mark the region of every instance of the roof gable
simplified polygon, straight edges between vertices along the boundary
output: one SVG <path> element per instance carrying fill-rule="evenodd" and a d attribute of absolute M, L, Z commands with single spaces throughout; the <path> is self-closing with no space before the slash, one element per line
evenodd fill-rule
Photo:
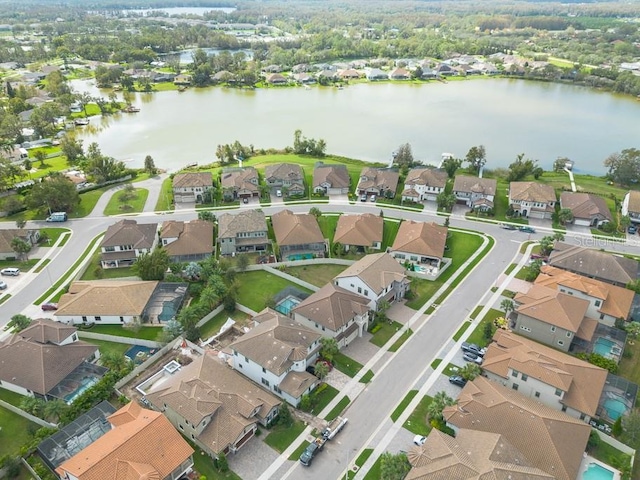
<path fill-rule="evenodd" d="M 317 243 L 324 243 L 324 238 L 317 221 L 313 215 L 307 214 L 295 214 L 291 211 L 286 209 L 272 215 L 271 220 L 278 245 L 295 245 Z"/>
<path fill-rule="evenodd" d="M 102 247 L 111 247 L 127 245 L 133 246 L 136 249 L 150 249 L 154 243 L 158 225 L 157 223 L 147 224 L 139 224 L 134 220 L 130 220 L 124 219 L 112 225 L 108 228 L 100 245 Z"/>
<path fill-rule="evenodd" d="M 308 297 L 295 307 L 292 311 L 335 332 L 344 326 L 356 316 L 364 314 L 369 311 L 368 303 L 368 299 L 337 286 L 332 283 L 328 283 L 319 290 Z"/>
<path fill-rule="evenodd" d="M 557 200 L 555 190 L 549 185 L 543 184 L 536 182 L 510 182 L 509 189 L 509 196 L 511 200 L 544 203 L 552 203 Z"/>
<path fill-rule="evenodd" d="M 453 191 L 455 192 L 476 193 L 491 196 L 495 196 L 497 185 L 497 180 L 493 179 L 481 178 L 471 176 L 457 175 L 454 181 Z"/>
<path fill-rule="evenodd" d="M 441 259 L 444 255 L 448 231 L 448 228 L 437 224 L 433 222 L 415 222 L 411 220 L 406 220 L 401 223 L 391 250 L 429 256 Z"/>
<path fill-rule="evenodd" d="M 402 281 L 406 280 L 405 269 L 392 256 L 387 253 L 381 253 L 377 254 L 367 255 L 352 265 L 335 277 L 335 279 L 346 278 L 354 276 L 357 277 L 366 284 L 378 295 L 394 281 Z"/>
<path fill-rule="evenodd" d="M 334 243 L 337 242 L 343 245 L 353 245 L 357 246 L 370 247 L 377 242 L 382 243 L 383 237 L 384 219 L 378 215 L 368 214 L 356 215 L 341 215 L 338 220 L 334 236 Z"/>

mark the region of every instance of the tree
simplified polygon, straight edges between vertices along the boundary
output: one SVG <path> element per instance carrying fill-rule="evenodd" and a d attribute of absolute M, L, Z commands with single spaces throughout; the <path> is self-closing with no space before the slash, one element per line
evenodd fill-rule
<path fill-rule="evenodd" d="M 2 203 L 2 209 L 11 215 L 11 214 L 16 213 L 24 209 L 24 203 L 21 196 L 15 195 L 11 195 L 13 196 L 6 197 Z"/>
<path fill-rule="evenodd" d="M 505 317 L 506 316 L 515 309 L 515 304 L 512 299 L 506 298 L 501 301 L 500 305 L 501 311 L 502 309 L 505 313 Z"/>
<path fill-rule="evenodd" d="M 437 195 L 436 200 L 437 205 L 440 210 L 447 211 L 451 211 L 456 202 L 456 196 L 452 193 L 447 193 L 444 191 Z"/>
<path fill-rule="evenodd" d="M 123 371 L 127 368 L 129 360 L 122 353 L 115 351 L 105 351 L 100 357 L 100 361 L 102 365 L 110 370 L 117 372 Z"/>
<path fill-rule="evenodd" d="M 43 411 L 43 415 L 49 422 L 57 423 L 62 416 L 68 411 L 70 407 L 63 400 L 59 399 L 55 399 L 47 401 L 44 407 Z"/>
<path fill-rule="evenodd" d="M 553 168 L 554 172 L 559 172 L 564 170 L 566 165 L 567 165 L 567 162 L 571 162 L 570 158 L 564 157 L 559 157 L 554 161 Z"/>
<path fill-rule="evenodd" d="M 630 338 L 635 339 L 637 339 L 640 334 L 640 322 L 630 321 L 632 322 L 626 322 L 624 329 L 626 331 Z"/>
<path fill-rule="evenodd" d="M 118 161 L 111 157 L 103 155 L 100 150 L 98 144 L 94 142 L 95 143 L 90 144 L 86 156 L 86 169 L 95 179 L 97 183 L 101 183 L 122 177 L 126 169 L 124 162 Z"/>
<path fill-rule="evenodd" d="M 561 208 L 558 213 L 558 221 L 563 225 L 565 225 L 572 222 L 574 218 L 573 214 L 571 210 L 567 208 Z"/>
<path fill-rule="evenodd" d="M 537 259 L 532 262 L 531 263 L 528 268 L 528 271 L 525 277 L 525 281 L 532 282 L 539 276 L 542 265 L 542 260 L 538 259 Z"/>
<path fill-rule="evenodd" d="M 287 402 L 282 402 L 278 410 L 278 423 L 286 427 L 291 427 L 293 424 L 293 419 Z"/>
<path fill-rule="evenodd" d="M 614 423 L 612 427 L 612 435 L 618 439 L 623 432 L 622 421 L 622 416 L 620 416 Z"/>
<path fill-rule="evenodd" d="M 63 154 L 67 157 L 67 161 L 69 165 L 74 165 L 78 163 L 78 161 L 84 158 L 84 152 L 82 144 L 82 140 L 78 140 L 72 136 L 66 135 L 62 138 L 60 143 L 60 147 Z"/>
<path fill-rule="evenodd" d="M 37 150 L 34 154 L 34 156 L 39 163 L 40 164 L 40 168 L 45 168 L 45 163 L 43 162 L 47 159 L 47 154 L 43 151 L 45 150 Z"/>
<path fill-rule="evenodd" d="M 246 270 L 249 264 L 249 257 L 245 254 L 241 254 L 237 256 L 237 268 L 242 272 Z"/>
<path fill-rule="evenodd" d="M 640 410 L 634 409 L 627 415 L 623 417 L 622 421 L 623 433 L 622 438 L 623 442 L 635 449 L 640 448 Z"/>
<path fill-rule="evenodd" d="M 27 223 L 25 219 L 19 219 L 15 222 L 16 226 L 17 227 L 15 228 L 22 229 L 26 226 L 26 222 Z"/>
<path fill-rule="evenodd" d="M 27 197 L 26 201 L 29 208 L 38 208 L 46 206 L 49 212 L 58 211 L 72 212 L 80 202 L 79 194 L 73 182 L 63 175 L 57 172 L 55 172 L 34 185 L 31 189 Z"/>
<path fill-rule="evenodd" d="M 313 216 L 317 219 L 319 219 L 322 215 L 322 213 L 319 208 L 315 207 L 313 207 L 309 210 L 309 214 Z"/>
<path fill-rule="evenodd" d="M 414 162 L 414 158 L 412 152 L 411 145 L 408 143 L 404 143 L 398 147 L 398 150 L 394 154 L 394 161 L 393 163 L 399 166 L 404 166 L 409 167 L 413 166 Z"/>
<path fill-rule="evenodd" d="M 462 163 L 462 159 L 457 159 L 450 156 L 445 159 L 442 163 L 442 167 L 445 171 L 450 179 L 453 179 L 457 170 L 461 167 Z"/>
<path fill-rule="evenodd" d="M 227 472 L 229 469 L 228 461 L 224 452 L 220 452 L 218 455 L 216 462 L 217 464 L 217 468 L 219 472 Z"/>
<path fill-rule="evenodd" d="M 326 360 L 332 363 L 333 358 L 339 351 L 339 347 L 337 342 L 335 338 L 329 337 L 322 337 L 320 340 L 321 347 L 320 350 L 320 356 Z"/>
<path fill-rule="evenodd" d="M 529 159 L 524 160 L 524 153 L 520 153 L 517 157 L 515 161 L 509 165 L 509 172 L 507 176 L 507 181 L 512 182 L 521 180 L 528 175 L 533 173 L 533 172 L 537 167 L 537 161 Z"/>
<path fill-rule="evenodd" d="M 181 324 L 175 319 L 170 319 L 163 327 L 163 339 L 167 342 L 177 337 L 183 333 L 183 328 Z"/>
<path fill-rule="evenodd" d="M 28 260 L 28 252 L 32 249 L 31 244 L 19 237 L 14 237 L 11 241 L 11 247 L 14 252 L 18 255 L 18 258 Z"/>
<path fill-rule="evenodd" d="M 155 165 L 154 160 L 150 155 L 145 156 L 144 165 L 144 170 L 151 175 L 156 175 L 157 171 L 157 169 Z"/>
<path fill-rule="evenodd" d="M 143 280 L 163 280 L 165 273 L 168 268 L 170 261 L 167 251 L 163 247 L 158 247 L 150 253 L 143 253 L 138 259 L 134 265 L 133 268 L 137 275 Z"/>
<path fill-rule="evenodd" d="M 33 415 L 41 418 L 43 414 L 44 408 L 46 403 L 43 399 L 32 397 L 25 397 L 20 403 L 20 408 L 25 411 Z"/>
<path fill-rule="evenodd" d="M 461 368 L 458 372 L 458 374 L 468 381 L 472 381 L 481 374 L 482 371 L 480 366 L 473 362 L 465 363 L 465 366 Z"/>
<path fill-rule="evenodd" d="M 208 221 L 214 223 L 216 218 L 213 212 L 206 210 L 199 210 L 198 213 L 198 219 Z"/>
<path fill-rule="evenodd" d="M 407 475 L 411 469 L 411 465 L 408 460 L 407 455 L 404 453 L 393 454 L 389 452 L 383 452 L 380 457 L 380 478 L 387 480 L 403 480 Z"/>
<path fill-rule="evenodd" d="M 480 145 L 471 147 L 467 154 L 466 153 L 465 162 L 469 164 L 469 169 L 475 172 L 475 173 L 479 173 L 481 169 L 486 163 L 486 151 L 484 145 Z"/>
<path fill-rule="evenodd" d="M 11 317 L 9 324 L 8 322 L 8 327 L 12 328 L 15 333 L 19 332 L 27 328 L 31 324 L 32 320 L 31 318 L 26 316 L 22 314 L 16 314 Z"/>
<path fill-rule="evenodd" d="M 640 178 L 640 150 L 634 148 L 626 149 L 619 153 L 615 153 L 609 156 L 604 162 L 604 166 L 608 168 L 608 177 L 613 181 L 621 185 L 628 185 L 637 182 Z"/>
<path fill-rule="evenodd" d="M 314 374 L 317 378 L 321 380 L 323 379 L 328 375 L 329 371 L 329 367 L 327 363 L 322 361 L 315 363 Z"/>
<path fill-rule="evenodd" d="M 445 407 L 450 406 L 455 404 L 455 400 L 448 396 L 445 391 L 441 391 L 436 393 L 431 402 L 427 408 L 427 415 L 429 420 L 442 420 L 443 418 L 442 413 Z"/>
<path fill-rule="evenodd" d="M 8 189 L 14 185 L 15 180 L 21 177 L 23 173 L 19 166 L 14 164 L 8 159 L 4 158 L 0 156 L 0 190 L 4 190 Z"/>
<path fill-rule="evenodd" d="M 0 459 L 0 468 L 4 470 L 4 474 L 7 478 L 11 479 L 19 477 L 21 472 L 21 462 L 19 457 L 9 456 L 11 455 L 6 455 Z"/>

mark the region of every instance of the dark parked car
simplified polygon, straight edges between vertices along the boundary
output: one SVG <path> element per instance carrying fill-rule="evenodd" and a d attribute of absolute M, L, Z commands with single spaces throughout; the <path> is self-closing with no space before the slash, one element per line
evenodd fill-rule
<path fill-rule="evenodd" d="M 526 226 L 522 226 L 524 227 L 520 227 L 520 231 L 525 233 L 534 234 L 536 233 L 535 229 L 531 228 L 533 227 Z"/>
<path fill-rule="evenodd" d="M 473 353 L 477 356 L 482 356 L 486 353 L 486 349 L 485 348 L 481 348 L 477 345 L 472 343 L 464 342 L 463 341 L 461 348 L 463 352 Z"/>
<path fill-rule="evenodd" d="M 638 230 L 636 226 L 634 225 L 629 225 L 628 229 L 628 233 L 631 234 L 636 234 Z"/>
<path fill-rule="evenodd" d="M 58 309 L 57 303 L 44 303 L 41 305 L 41 309 L 44 311 L 54 311 Z"/>
<path fill-rule="evenodd" d="M 466 385 L 467 381 L 463 377 L 458 375 L 454 375 L 454 376 L 449 377 L 449 382 L 453 384 L 458 386 L 463 387 Z"/>

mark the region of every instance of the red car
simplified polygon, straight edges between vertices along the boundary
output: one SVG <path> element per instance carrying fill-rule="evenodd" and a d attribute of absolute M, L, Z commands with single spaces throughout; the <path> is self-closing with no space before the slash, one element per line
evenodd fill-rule
<path fill-rule="evenodd" d="M 45 303 L 41 305 L 41 309 L 44 311 L 54 311 L 58 309 L 57 303 Z"/>

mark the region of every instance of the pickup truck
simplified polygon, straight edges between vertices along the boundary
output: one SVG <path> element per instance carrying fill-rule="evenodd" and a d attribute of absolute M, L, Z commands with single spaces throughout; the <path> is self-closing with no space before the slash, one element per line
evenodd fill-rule
<path fill-rule="evenodd" d="M 307 446 L 299 458 L 300 462 L 305 466 L 310 466 L 313 459 L 324 446 L 326 442 L 332 440 L 344 427 L 348 421 L 348 418 L 337 417 L 324 429 L 322 431 L 320 436 L 314 439 L 314 441 Z"/>

